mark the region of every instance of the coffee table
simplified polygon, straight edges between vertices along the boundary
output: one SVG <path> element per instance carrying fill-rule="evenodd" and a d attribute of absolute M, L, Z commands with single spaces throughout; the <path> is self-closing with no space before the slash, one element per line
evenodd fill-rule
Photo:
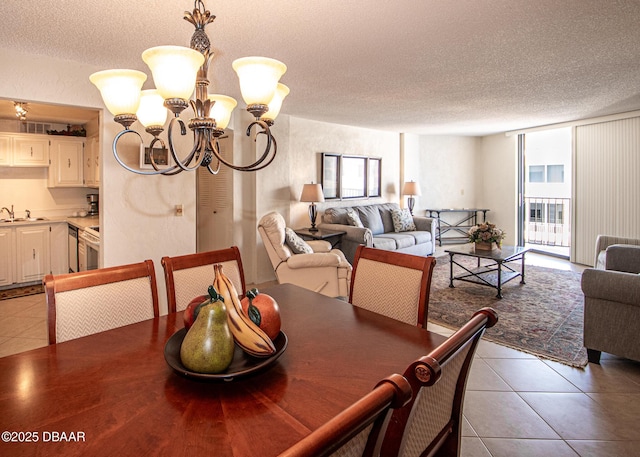
<path fill-rule="evenodd" d="M 450 255 L 450 282 L 449 287 L 454 287 L 454 280 L 470 282 L 495 288 L 497 289 L 497 298 L 503 298 L 502 291 L 502 286 L 506 283 L 517 277 L 521 277 L 520 284 L 525 284 L 525 255 L 529 248 L 521 246 L 507 246 L 503 245 L 500 249 L 490 250 L 476 250 L 475 245 L 471 243 L 459 247 L 455 247 L 445 250 Z M 461 256 L 477 258 L 477 268 L 470 269 L 455 260 L 455 256 Z M 521 260 L 521 267 L 519 272 L 507 264 Z M 454 264 L 464 271 L 460 274 L 454 276 Z M 481 265 L 481 259 L 486 259 L 493 262 L 485 265 Z"/>

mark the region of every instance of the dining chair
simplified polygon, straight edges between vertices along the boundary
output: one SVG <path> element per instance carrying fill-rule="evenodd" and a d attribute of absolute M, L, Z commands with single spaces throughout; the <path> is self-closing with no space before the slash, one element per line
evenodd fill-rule
<path fill-rule="evenodd" d="M 164 269 L 168 307 L 169 313 L 184 310 L 191 300 L 201 295 L 207 295 L 208 286 L 212 284 L 215 276 L 213 264 L 221 264 L 223 268 L 223 273 L 231 280 L 239 295 L 244 295 L 246 288 L 244 275 L 240 252 L 236 245 L 225 249 L 170 257 L 166 256 L 161 259 L 161 263 Z"/>
<path fill-rule="evenodd" d="M 361 245 L 356 250 L 352 274 L 349 301 L 352 305 L 367 309 L 394 319 L 426 328 L 431 280 L 434 266 L 436 262 L 434 257 L 418 256 L 368 247 Z"/>
<path fill-rule="evenodd" d="M 49 344 L 54 344 L 138 322 L 159 316 L 157 284 L 152 259 L 138 263 L 59 275 L 46 275 L 43 281 L 48 312 L 48 328 Z"/>
<path fill-rule="evenodd" d="M 398 455 L 402 457 L 433 456 L 460 456 L 460 448 L 463 404 L 466 384 L 477 345 L 486 328 L 492 327 L 498 320 L 497 313 L 491 308 L 486 307 L 477 311 L 469 321 L 440 345 L 427 355 L 415 361 L 405 370 L 404 375 L 411 385 L 414 395 L 408 405 L 393 412 L 382 444 L 381 455 Z"/>
<path fill-rule="evenodd" d="M 392 409 L 401 407 L 407 404 L 413 395 L 408 380 L 398 374 L 394 374 L 379 382 L 372 391 L 279 455 L 279 457 L 321 457 L 330 455 L 335 457 L 362 456 L 371 456 L 378 455 L 380 440 L 384 433 L 386 425 L 386 420 Z"/>

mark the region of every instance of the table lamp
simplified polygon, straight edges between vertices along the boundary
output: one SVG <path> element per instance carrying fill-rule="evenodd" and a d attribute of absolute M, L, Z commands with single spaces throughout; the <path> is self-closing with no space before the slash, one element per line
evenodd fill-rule
<path fill-rule="evenodd" d="M 413 214 L 413 210 L 415 202 L 414 195 L 420 196 L 421 194 L 419 183 L 412 181 L 409 182 L 405 182 L 403 189 L 403 195 L 409 195 L 407 202 L 409 211 L 412 216 Z"/>
<path fill-rule="evenodd" d="M 315 225 L 317 214 L 317 210 L 315 202 L 324 202 L 324 197 L 321 185 L 312 183 L 310 184 L 304 184 L 302 192 L 300 199 L 301 202 L 310 202 L 308 213 L 311 221 L 311 226 L 309 230 L 313 232 L 318 231 Z"/>

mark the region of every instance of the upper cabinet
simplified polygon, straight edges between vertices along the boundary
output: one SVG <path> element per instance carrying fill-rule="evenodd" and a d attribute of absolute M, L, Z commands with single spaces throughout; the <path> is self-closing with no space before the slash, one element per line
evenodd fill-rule
<path fill-rule="evenodd" d="M 51 160 L 49 170 L 49 187 L 84 187 L 84 138 L 59 136 L 61 137 L 51 137 L 50 154 Z"/>
<path fill-rule="evenodd" d="M 16 134 L 0 133 L 0 166 L 31 167 L 49 167 L 49 136 L 45 135 L 25 134 Z"/>
<path fill-rule="evenodd" d="M 85 186 L 99 188 L 100 180 L 100 146 L 99 137 L 96 135 L 87 138 L 84 151 L 84 176 Z"/>

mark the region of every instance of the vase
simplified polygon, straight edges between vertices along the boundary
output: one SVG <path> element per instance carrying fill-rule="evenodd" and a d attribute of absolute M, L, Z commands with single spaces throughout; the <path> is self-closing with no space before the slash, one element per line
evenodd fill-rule
<path fill-rule="evenodd" d="M 490 251 L 497 249 L 498 249 L 496 242 L 484 242 L 480 241 L 482 242 L 476 242 L 475 245 L 475 250 Z"/>

